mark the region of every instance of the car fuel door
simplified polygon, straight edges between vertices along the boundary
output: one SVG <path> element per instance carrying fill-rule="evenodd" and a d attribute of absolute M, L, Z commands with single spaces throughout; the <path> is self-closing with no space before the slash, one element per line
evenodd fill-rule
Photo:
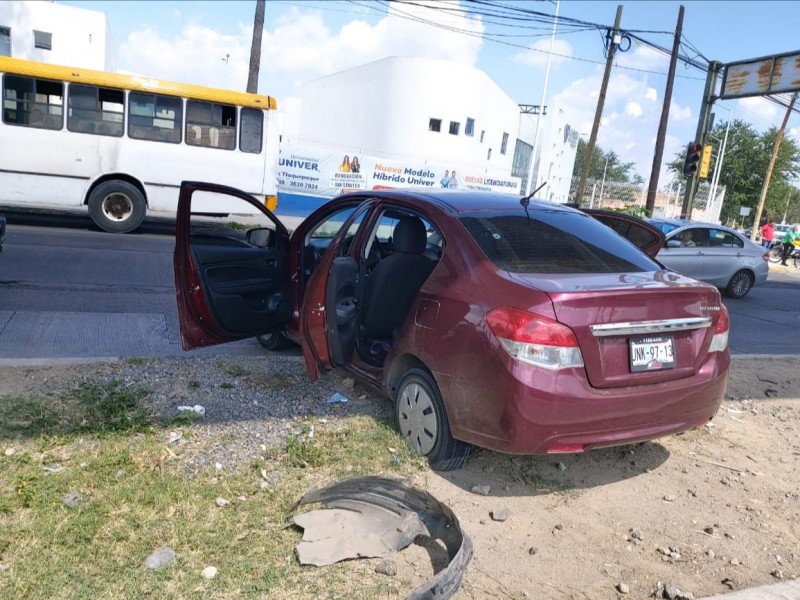
<path fill-rule="evenodd" d="M 278 330 L 289 320 L 292 305 L 289 279 L 288 248 L 289 233 L 278 219 L 251 195 L 231 187 L 199 182 L 182 182 L 176 222 L 176 243 L 174 257 L 175 280 L 182 345 L 186 349 L 208 346 L 246 338 Z"/>

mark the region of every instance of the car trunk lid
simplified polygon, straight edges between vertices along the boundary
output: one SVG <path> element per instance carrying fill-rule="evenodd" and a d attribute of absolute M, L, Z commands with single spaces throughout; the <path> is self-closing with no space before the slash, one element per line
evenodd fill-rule
<path fill-rule="evenodd" d="M 608 388 L 657 383 L 692 376 L 697 372 L 705 359 L 719 314 L 719 293 L 715 288 L 667 271 L 617 274 L 587 274 L 550 276 L 546 279 L 536 278 L 535 287 L 549 294 L 557 320 L 574 330 L 582 353 L 589 382 L 595 388 Z M 521 283 L 529 278 L 523 275 L 514 275 Z"/>

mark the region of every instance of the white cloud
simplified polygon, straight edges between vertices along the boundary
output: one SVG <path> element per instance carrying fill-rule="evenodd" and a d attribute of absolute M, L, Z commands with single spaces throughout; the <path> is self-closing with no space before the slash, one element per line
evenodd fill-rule
<path fill-rule="evenodd" d="M 543 39 L 532 44 L 528 50 L 516 54 L 512 56 L 512 60 L 519 63 L 540 67 L 545 67 L 550 53 L 550 39 Z M 573 55 L 572 45 L 566 40 L 557 39 L 553 41 L 552 51 L 551 66 L 556 66 L 569 60 Z"/>
<path fill-rule="evenodd" d="M 641 105 L 636 102 L 630 101 L 625 108 L 625 114 L 635 119 L 641 117 L 644 113 Z"/>
<path fill-rule="evenodd" d="M 617 52 L 616 57 L 616 63 L 620 66 L 651 71 L 667 72 L 669 62 L 669 57 L 649 47 L 641 45 L 636 41 L 629 52 Z"/>
<path fill-rule="evenodd" d="M 740 98 L 737 103 L 738 112 L 743 113 L 745 120 L 753 121 L 755 126 L 759 129 L 765 128 L 774 124 L 777 126 L 777 122 L 783 113 L 783 109 L 761 97 Z M 734 119 L 736 117 L 734 112 Z"/>
<path fill-rule="evenodd" d="M 645 95 L 645 99 L 655 102 L 658 100 L 658 93 L 656 89 L 651 87 L 648 87 L 646 92 Z"/>
<path fill-rule="evenodd" d="M 675 102 L 673 100 L 670 105 L 670 114 L 669 112 L 670 121 L 687 121 L 693 118 L 692 111 L 690 107 L 682 107 Z"/>
<path fill-rule="evenodd" d="M 474 66 L 483 39 L 407 19 L 406 15 L 478 34 L 485 30 L 481 19 L 458 11 L 437 11 L 418 4 L 404 4 L 401 9 L 390 7 L 390 14 L 373 24 L 357 18 L 334 31 L 327 25 L 320 11 L 293 7 L 283 15 L 272 30 L 265 29 L 262 40 L 261 77 L 268 82 L 270 75 L 289 77 L 296 83 L 329 74 L 389 56 L 419 56 L 451 60 Z M 225 33 L 197 22 L 187 22 L 178 34 L 166 37 L 155 24 L 147 25 L 131 33 L 120 46 L 120 67 L 155 77 L 215 86 L 242 89 L 246 83 L 253 26 L 240 24 L 235 32 Z M 452 7 L 460 9 L 460 2 L 447 0 Z"/>

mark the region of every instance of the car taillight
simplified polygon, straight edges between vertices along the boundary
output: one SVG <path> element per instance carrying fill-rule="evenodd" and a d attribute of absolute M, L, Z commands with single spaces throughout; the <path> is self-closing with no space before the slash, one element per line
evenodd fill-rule
<path fill-rule="evenodd" d="M 709 348 L 709 352 L 714 352 L 723 351 L 727 348 L 728 342 L 728 335 L 730 323 L 728 309 L 720 302 L 720 314 L 715 329 L 711 344 Z"/>
<path fill-rule="evenodd" d="M 762 259 L 765 261 L 769 261 L 770 252 L 766 252 L 762 255 Z"/>
<path fill-rule="evenodd" d="M 554 320 L 511 307 L 501 307 L 491 310 L 486 317 L 486 322 L 492 332 L 498 339 L 505 350 L 516 359 L 526 363 L 553 370 L 584 366 L 583 360 L 574 332 L 568 327 Z"/>

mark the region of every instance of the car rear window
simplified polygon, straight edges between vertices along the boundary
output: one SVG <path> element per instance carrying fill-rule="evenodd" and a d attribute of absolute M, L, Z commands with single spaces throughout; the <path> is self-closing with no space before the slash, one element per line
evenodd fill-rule
<path fill-rule="evenodd" d="M 464 213 L 459 219 L 488 258 L 501 269 L 517 273 L 623 273 L 661 270 L 660 266 L 646 255 L 606 226 L 591 217 L 578 212 L 529 209 L 529 216 L 522 209 L 514 212 L 482 212 Z"/>

